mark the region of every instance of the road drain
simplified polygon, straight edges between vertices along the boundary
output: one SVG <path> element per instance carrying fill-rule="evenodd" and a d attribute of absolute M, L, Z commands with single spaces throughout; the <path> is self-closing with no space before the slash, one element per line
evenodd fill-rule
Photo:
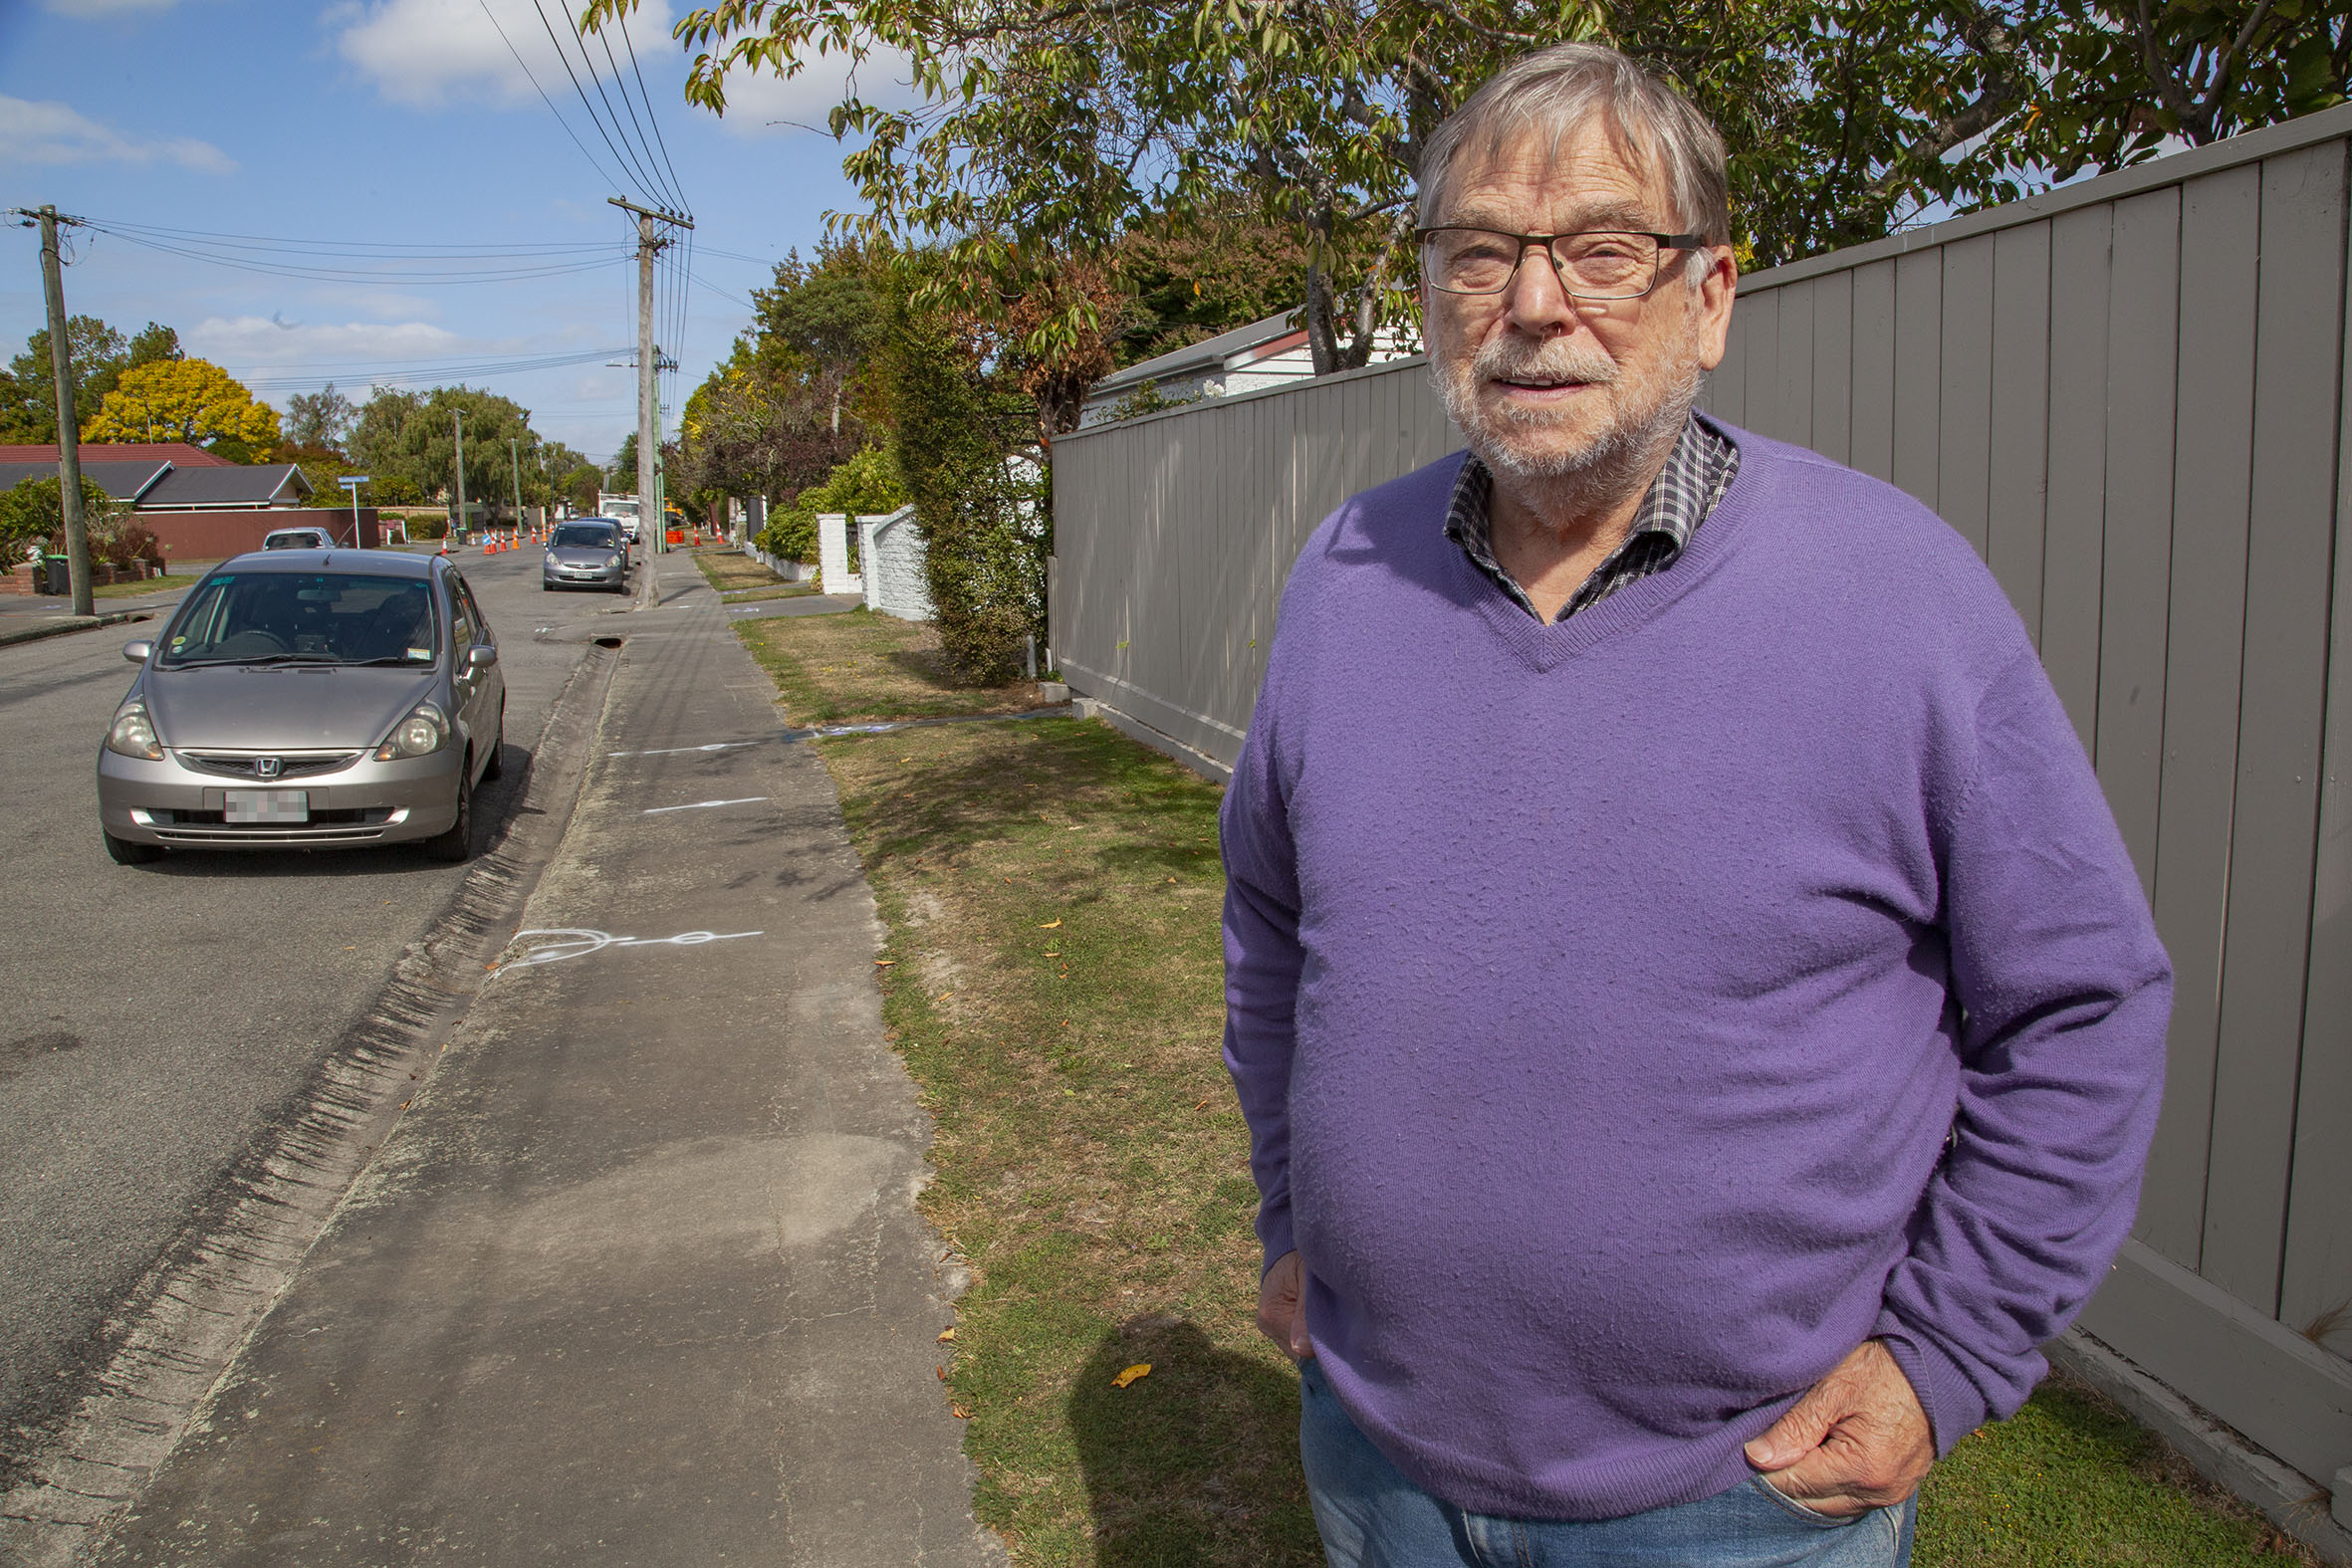
<path fill-rule="evenodd" d="M 608 649 L 616 649 L 622 647 L 624 639 L 620 636 L 608 635 L 594 637 L 593 642 L 595 646 Z"/>

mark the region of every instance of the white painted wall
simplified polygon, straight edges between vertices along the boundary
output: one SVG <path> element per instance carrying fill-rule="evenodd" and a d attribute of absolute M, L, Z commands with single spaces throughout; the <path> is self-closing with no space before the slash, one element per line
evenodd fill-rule
<path fill-rule="evenodd" d="M 827 595 L 860 595 L 865 591 L 861 576 L 849 569 L 849 547 L 848 518 L 842 514 L 820 514 L 819 519 L 821 591 Z"/>
<path fill-rule="evenodd" d="M 860 559 L 867 605 L 872 611 L 923 622 L 934 618 L 934 608 L 928 597 L 925 575 L 926 550 L 909 506 L 883 517 L 860 519 Z"/>

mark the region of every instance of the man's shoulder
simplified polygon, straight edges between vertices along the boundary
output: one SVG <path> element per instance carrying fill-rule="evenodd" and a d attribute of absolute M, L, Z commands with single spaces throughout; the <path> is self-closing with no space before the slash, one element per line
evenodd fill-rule
<path fill-rule="evenodd" d="M 1452 548 L 1444 535 L 1446 516 L 1456 482 L 1469 453 L 1459 449 L 1427 465 L 1349 497 L 1317 525 L 1300 552 L 1290 578 L 1294 592 L 1303 583 L 1310 588 L 1327 574 L 1378 563 L 1393 565 L 1401 556 L 1436 554 L 1438 547 Z"/>

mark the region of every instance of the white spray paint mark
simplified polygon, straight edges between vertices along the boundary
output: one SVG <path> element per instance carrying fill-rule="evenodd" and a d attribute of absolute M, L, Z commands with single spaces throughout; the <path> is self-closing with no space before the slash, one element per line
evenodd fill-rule
<path fill-rule="evenodd" d="M 610 948 L 664 945 L 690 947 L 712 942 L 743 939 L 764 935 L 759 931 L 718 934 L 708 931 L 692 931 L 657 939 L 639 939 L 587 928 L 536 928 L 518 931 L 516 941 L 531 938 L 555 938 L 498 968 L 502 970 L 562 962 L 594 954 Z"/>
<path fill-rule="evenodd" d="M 739 741 L 726 743 L 712 743 L 696 746 L 638 751 L 623 751 L 608 753 L 608 758 L 715 753 L 725 750 L 766 744 L 760 741 Z"/>
<path fill-rule="evenodd" d="M 645 809 L 641 814 L 658 814 L 666 812 L 727 806 L 735 804 L 767 801 L 770 797 L 758 796 L 718 799 Z"/>

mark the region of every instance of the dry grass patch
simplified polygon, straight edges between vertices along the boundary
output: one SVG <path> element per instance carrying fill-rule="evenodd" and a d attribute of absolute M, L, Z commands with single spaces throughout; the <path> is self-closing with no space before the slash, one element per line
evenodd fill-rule
<path fill-rule="evenodd" d="M 739 619 L 733 628 L 755 658 L 775 679 L 788 717 L 795 724 L 812 725 L 935 716 L 1010 714 L 1036 709 L 1042 702 L 1036 683 L 1024 681 L 994 688 L 963 685 L 948 666 L 933 626 L 881 616 L 861 608 L 839 614 L 787 618 Z"/>
<path fill-rule="evenodd" d="M 1252 1329 L 1258 1259 L 1245 1130 L 1223 1068 L 1215 787 L 1096 723 L 1044 721 L 928 730 L 822 743 L 892 937 L 883 979 L 885 1016 L 938 1124 L 925 1209 L 975 1273 L 950 1352 L 950 1398 L 972 1414 L 966 1445 L 982 1472 L 977 1507 L 1025 1564 L 1309 1564 L 1319 1561 L 1295 1456 L 1295 1374 Z M 1113 1376 L 1142 1361 L 1153 1371 L 1122 1391 Z"/>

